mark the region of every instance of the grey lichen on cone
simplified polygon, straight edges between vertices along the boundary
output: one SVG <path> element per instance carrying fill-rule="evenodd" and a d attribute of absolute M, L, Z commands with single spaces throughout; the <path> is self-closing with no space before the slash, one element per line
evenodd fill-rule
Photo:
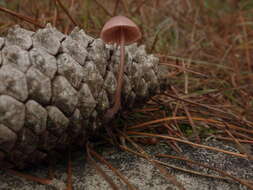
<path fill-rule="evenodd" d="M 37 163 L 44 159 L 47 151 L 61 147 L 65 147 L 70 143 L 84 143 L 88 134 L 103 126 L 103 115 L 113 103 L 115 90 L 117 85 L 116 78 L 119 61 L 119 49 L 111 45 L 105 45 L 101 39 L 94 39 L 81 30 L 75 28 L 70 35 L 64 35 L 49 24 L 46 27 L 35 32 L 30 31 L 17 26 L 10 29 L 6 37 L 0 37 L 0 166 L 18 167 L 22 168 L 28 165 Z M 158 58 L 147 54 L 143 45 L 138 47 L 136 43 L 126 47 L 126 66 L 124 74 L 124 84 L 122 94 L 122 108 L 128 109 L 142 102 L 160 91 L 168 82 L 165 69 L 158 65 Z"/>

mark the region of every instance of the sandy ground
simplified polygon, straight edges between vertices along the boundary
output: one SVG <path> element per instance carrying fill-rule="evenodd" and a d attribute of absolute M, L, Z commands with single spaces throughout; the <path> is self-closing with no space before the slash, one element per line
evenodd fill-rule
<path fill-rule="evenodd" d="M 119 151 L 118 149 L 111 147 L 105 147 L 99 151 L 108 161 L 128 178 L 131 183 L 140 190 L 176 190 L 177 188 L 164 179 L 162 175 L 147 161 L 126 152 Z M 198 149 L 184 145 L 180 145 L 184 151 L 183 154 L 188 157 L 197 161 L 209 164 L 219 169 L 221 169 L 235 176 L 249 180 L 253 182 L 253 161 L 249 161 L 245 159 L 238 158 L 204 149 Z M 111 189 L 105 180 L 100 177 L 97 173 L 85 159 L 85 155 L 80 152 L 74 155 L 73 166 L 73 186 L 74 190 L 104 190 Z M 42 185 L 22 179 L 18 177 L 15 177 L 0 171 L 0 190 L 29 190 L 33 189 L 40 190 L 56 190 L 65 189 L 65 183 L 67 178 L 66 169 L 66 161 L 63 161 L 55 166 L 55 177 L 53 185 Z M 246 190 L 246 187 L 230 180 L 225 181 L 186 173 L 172 169 L 168 169 L 169 173 L 176 176 L 177 180 L 188 190 Z M 166 144 L 156 144 L 158 145 L 144 147 L 150 153 L 162 153 L 175 154 Z M 48 172 L 47 168 L 43 166 L 38 167 L 24 171 L 37 176 L 46 177 Z M 214 140 L 205 143 L 205 144 L 236 152 L 236 149 L 230 146 Z M 174 166 L 190 169 L 185 162 L 168 159 L 161 159 L 161 160 Z M 108 175 L 113 177 L 115 183 L 122 189 L 127 189 L 126 185 L 121 182 L 118 178 L 114 176 L 110 170 L 103 166 Z M 197 167 L 199 166 L 191 166 L 191 169 L 204 173 L 216 175 L 218 174 L 208 169 Z"/>

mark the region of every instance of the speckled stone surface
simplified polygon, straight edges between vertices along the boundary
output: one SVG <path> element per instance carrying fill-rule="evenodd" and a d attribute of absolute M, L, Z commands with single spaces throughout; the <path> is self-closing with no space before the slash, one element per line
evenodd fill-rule
<path fill-rule="evenodd" d="M 158 171 L 147 161 L 126 152 L 120 151 L 112 147 L 100 147 L 99 152 L 102 156 L 127 177 L 131 184 L 140 190 L 176 190 L 177 188 L 164 179 Z M 205 150 L 207 149 L 198 149 L 185 145 L 180 145 L 183 151 L 183 154 L 189 158 L 212 166 L 227 172 L 234 176 L 253 181 L 253 161 L 249 161 L 244 159 L 235 157 L 221 153 Z M 86 157 L 82 151 L 74 154 L 73 165 L 73 186 L 74 190 L 107 190 L 111 189 L 108 184 L 104 180 L 84 158 Z M 67 177 L 66 170 L 67 164 L 65 160 L 55 165 L 55 178 L 52 185 L 42 185 L 22 179 L 8 175 L 0 171 L 0 190 L 29 190 L 33 189 L 40 190 L 64 190 Z M 188 190 L 248 190 L 245 186 L 241 185 L 230 180 L 226 181 L 194 175 L 172 169 L 168 169 L 168 172 L 176 177 L 179 182 Z M 151 146 L 146 146 L 144 147 L 147 152 L 153 154 L 160 153 L 175 154 L 166 144 L 158 144 Z M 203 142 L 204 144 L 235 152 L 238 151 L 230 145 L 226 145 L 221 142 L 211 140 L 207 142 Z M 40 166 L 41 167 L 24 171 L 37 176 L 46 177 L 47 175 L 47 168 Z M 186 168 L 190 168 L 185 162 L 168 159 L 160 159 L 160 160 L 178 167 Z M 108 168 L 103 167 L 107 174 L 111 176 L 115 183 L 122 189 L 127 189 L 126 185 L 119 181 Z M 205 168 L 201 168 L 193 164 L 190 169 L 208 174 L 219 175 L 217 173 Z"/>

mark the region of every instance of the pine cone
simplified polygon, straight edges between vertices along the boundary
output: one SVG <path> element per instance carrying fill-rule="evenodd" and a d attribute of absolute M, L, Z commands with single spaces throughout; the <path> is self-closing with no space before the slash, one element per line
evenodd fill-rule
<path fill-rule="evenodd" d="M 70 143 L 78 140 L 79 144 L 85 143 L 88 134 L 90 135 L 103 125 L 103 116 L 107 109 L 111 107 L 114 101 L 114 95 L 117 84 L 116 79 L 119 60 L 119 51 L 117 47 L 105 45 L 101 39 L 94 39 L 81 30 L 75 28 L 70 35 L 64 35 L 48 24 L 47 27 L 34 32 L 16 26 L 10 29 L 6 37 L 0 38 L 0 166 L 17 167 L 21 168 L 41 161 L 46 158 L 48 151 L 61 147 L 66 147 Z M 151 96 L 160 91 L 162 86 L 168 83 L 166 75 L 167 70 L 158 65 L 158 58 L 146 54 L 144 45 L 139 47 L 135 44 L 126 47 L 126 63 L 122 96 L 122 109 L 128 109 L 141 103 Z"/>

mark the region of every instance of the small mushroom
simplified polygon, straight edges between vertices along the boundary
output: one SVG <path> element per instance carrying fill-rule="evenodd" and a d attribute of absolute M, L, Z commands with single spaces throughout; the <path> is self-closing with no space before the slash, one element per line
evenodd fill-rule
<path fill-rule="evenodd" d="M 125 59 L 125 45 L 128 45 L 135 42 L 141 38 L 141 34 L 140 30 L 136 24 L 125 16 L 115 16 L 110 19 L 104 26 L 101 32 L 101 38 L 104 42 L 108 44 L 112 44 L 117 43 L 115 44 L 120 45 L 120 62 L 118 72 L 117 82 L 117 86 L 115 94 L 115 101 L 113 107 L 108 110 L 105 116 L 105 118 L 109 120 L 113 118 L 113 116 L 117 113 L 120 108 L 121 104 L 121 94 L 123 82 L 124 65 Z"/>

